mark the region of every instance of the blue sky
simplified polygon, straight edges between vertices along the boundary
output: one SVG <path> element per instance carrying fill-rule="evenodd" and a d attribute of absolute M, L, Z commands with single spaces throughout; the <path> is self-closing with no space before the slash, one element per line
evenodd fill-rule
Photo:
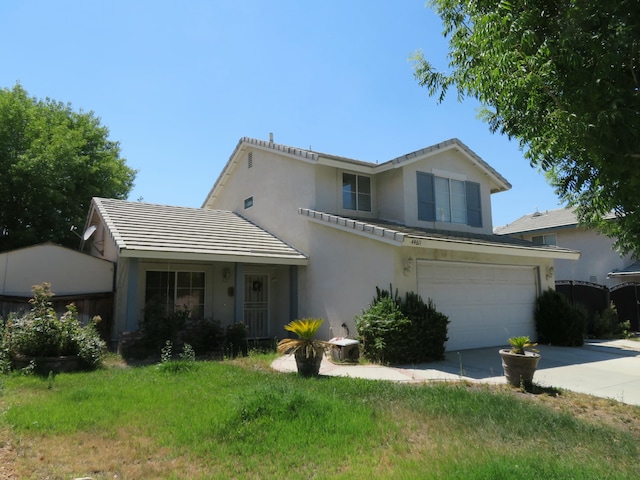
<path fill-rule="evenodd" d="M 11 88 L 18 81 L 32 96 L 69 102 L 75 110 L 93 111 L 110 130 L 110 139 L 118 141 L 129 166 L 139 171 L 129 199 L 163 204 L 199 207 L 241 137 L 246 136 L 267 140 L 271 131 L 277 143 L 379 163 L 457 136 L 511 182 L 513 189 L 493 196 L 493 225 L 502 225 L 532 211 L 559 208 L 557 198 L 540 173 L 530 167 L 516 143 L 489 132 L 487 125 L 476 118 L 478 104 L 470 99 L 458 104 L 454 94 L 440 105 L 415 80 L 410 56 L 418 50 L 440 68 L 446 68 L 447 45 L 439 19 L 422 0 L 91 0 L 1 0 L 0 5 L 0 88 Z"/>

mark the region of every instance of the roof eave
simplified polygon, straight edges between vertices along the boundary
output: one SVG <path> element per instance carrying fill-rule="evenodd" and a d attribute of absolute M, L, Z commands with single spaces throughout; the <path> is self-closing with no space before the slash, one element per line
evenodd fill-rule
<path fill-rule="evenodd" d="M 495 187 L 490 189 L 492 194 L 510 190 L 513 186 L 486 162 L 461 141 L 456 138 L 451 139 L 399 157 L 376 166 L 376 171 L 383 171 L 396 168 L 400 168 L 404 166 L 439 154 L 445 151 L 452 150 L 456 150 L 468 158 L 468 160 L 487 175 L 492 181 Z"/>
<path fill-rule="evenodd" d="M 280 265 L 291 265 L 304 266 L 308 264 L 308 258 L 301 255 L 272 255 L 229 253 L 182 252 L 158 250 L 126 249 L 121 249 L 119 256 L 124 258 L 156 259 L 182 261 L 190 261 L 202 263 L 212 262 L 223 262 Z"/>
<path fill-rule="evenodd" d="M 433 238 L 420 236 L 408 235 L 404 240 L 404 245 L 413 247 L 475 253 L 488 254 L 508 255 L 521 257 L 572 260 L 578 260 L 581 252 L 572 250 L 562 250 L 548 249 L 536 247 L 529 247 L 517 245 L 498 245 L 474 241 L 469 241 L 453 239 Z"/>

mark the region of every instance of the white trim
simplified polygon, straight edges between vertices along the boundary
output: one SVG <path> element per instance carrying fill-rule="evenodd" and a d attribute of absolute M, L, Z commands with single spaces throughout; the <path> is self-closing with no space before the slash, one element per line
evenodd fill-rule
<path fill-rule="evenodd" d="M 212 253 L 204 253 L 165 251 L 161 249 L 153 250 L 134 250 L 124 249 L 120 251 L 120 257 L 125 258 L 151 259 L 177 261 L 214 262 L 239 262 L 261 264 L 286 265 L 308 265 L 308 259 L 300 257 L 288 257 L 285 255 L 266 256 L 258 254 L 250 254 L 242 255 L 238 254 Z"/>
<path fill-rule="evenodd" d="M 434 168 L 432 170 L 433 175 L 438 177 L 462 181 L 467 181 L 468 178 L 467 175 L 447 171 Z"/>
<path fill-rule="evenodd" d="M 404 237 L 403 245 L 408 246 L 421 248 L 440 249 L 454 251 L 517 256 L 535 258 L 564 259 L 573 260 L 578 260 L 581 252 L 573 251 L 558 251 L 517 245 L 505 244 L 492 244 L 480 241 L 469 241 L 450 238 L 432 238 L 410 235 Z"/>

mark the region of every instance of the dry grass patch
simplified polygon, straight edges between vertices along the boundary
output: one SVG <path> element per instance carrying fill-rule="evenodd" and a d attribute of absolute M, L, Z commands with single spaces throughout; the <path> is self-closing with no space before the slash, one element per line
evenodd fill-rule
<path fill-rule="evenodd" d="M 6 478 L 33 479 L 41 479 L 46 478 L 50 480 L 76 478 L 88 476 L 94 479 L 142 479 L 167 478 L 168 473 L 178 478 L 206 478 L 208 473 L 206 468 L 187 455 L 177 456 L 174 450 L 164 447 L 159 447 L 152 438 L 137 436 L 122 428 L 116 438 L 102 436 L 80 431 L 72 435 L 25 437 L 21 438 L 12 453 L 14 477 Z"/>

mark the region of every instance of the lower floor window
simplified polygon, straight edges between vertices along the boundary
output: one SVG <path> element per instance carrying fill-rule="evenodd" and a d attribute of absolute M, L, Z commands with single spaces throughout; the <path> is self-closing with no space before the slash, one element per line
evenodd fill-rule
<path fill-rule="evenodd" d="M 145 304 L 154 304 L 162 309 L 168 315 L 179 309 L 187 309 L 192 319 L 202 319 L 204 315 L 205 277 L 204 272 L 164 271 L 146 271 Z"/>

